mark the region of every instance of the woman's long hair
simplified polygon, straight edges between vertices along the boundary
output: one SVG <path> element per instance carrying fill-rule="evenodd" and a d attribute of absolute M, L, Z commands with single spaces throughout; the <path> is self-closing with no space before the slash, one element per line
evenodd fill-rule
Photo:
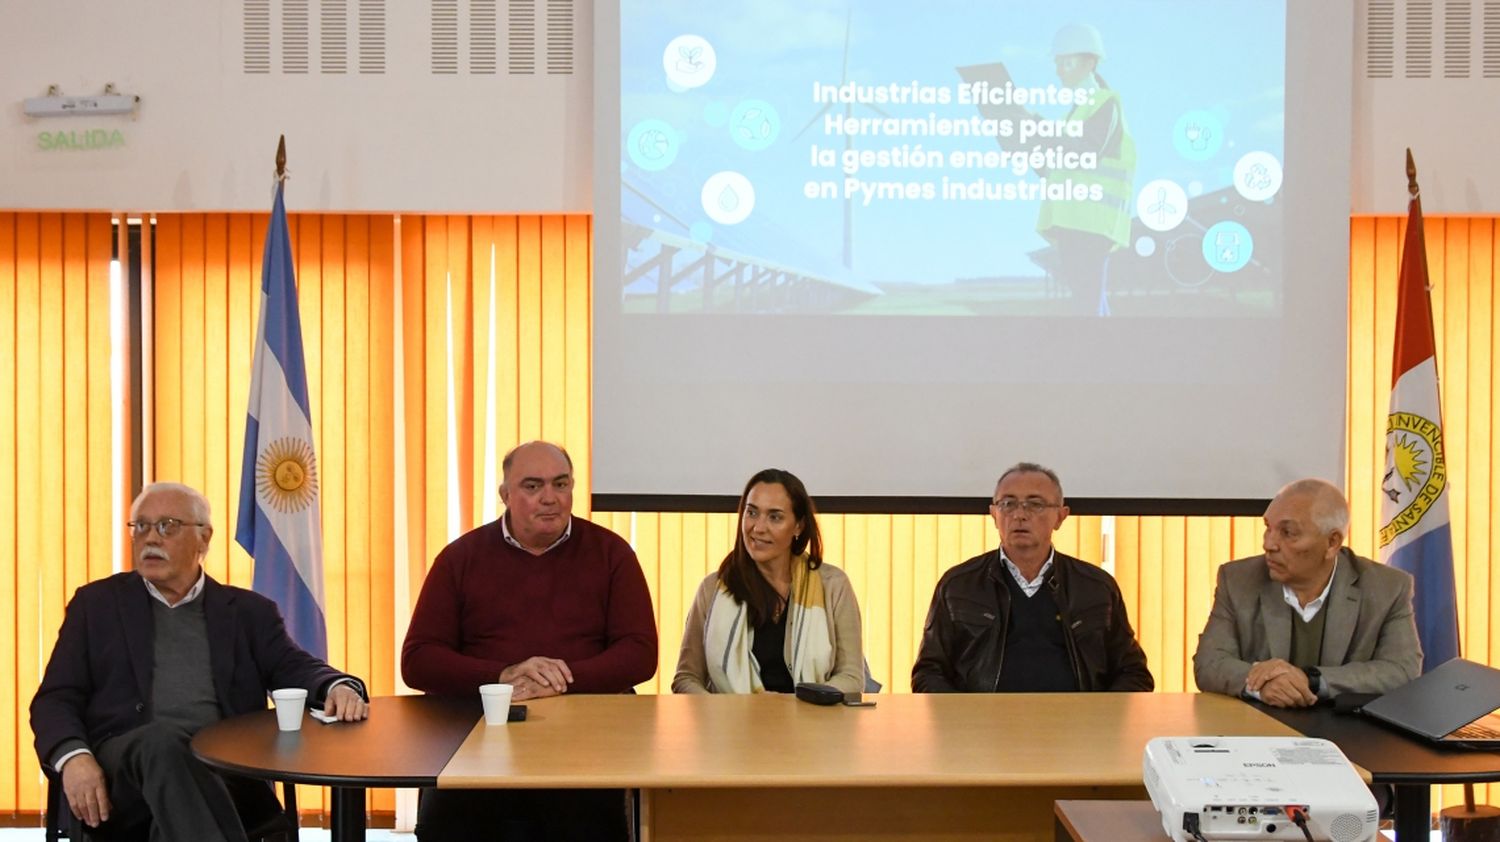
<path fill-rule="evenodd" d="M 747 482 L 739 502 L 734 547 L 721 563 L 718 573 L 719 580 L 736 601 L 747 607 L 749 626 L 754 629 L 773 616 L 780 599 L 772 585 L 767 581 L 746 549 L 743 530 L 746 501 L 751 490 L 758 484 L 780 484 L 791 498 L 793 519 L 804 524 L 800 532 L 794 539 L 790 548 L 793 559 L 807 551 L 809 569 L 815 569 L 822 564 L 822 543 L 813 502 L 801 480 L 786 470 L 771 468 L 759 471 Z"/>

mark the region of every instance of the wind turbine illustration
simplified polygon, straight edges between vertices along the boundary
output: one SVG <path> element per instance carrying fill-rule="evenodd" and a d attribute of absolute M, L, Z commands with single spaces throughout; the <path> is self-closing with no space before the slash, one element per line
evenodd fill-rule
<path fill-rule="evenodd" d="M 1177 213 L 1177 208 L 1170 203 L 1168 192 L 1165 187 L 1158 187 L 1155 201 L 1145 208 L 1145 213 L 1150 215 L 1159 222 L 1164 222 L 1172 218 Z"/>
<path fill-rule="evenodd" d="M 843 201 L 843 241 L 842 264 L 846 269 L 852 269 L 852 199 L 846 195 Z M 842 88 L 848 81 L 849 61 L 852 25 L 852 4 L 846 16 L 842 63 L 839 87 Z M 831 102 L 824 105 L 794 136 L 794 140 L 800 137 L 834 108 L 836 104 Z M 855 102 L 843 104 L 843 115 L 846 119 L 854 115 Z M 886 112 L 872 105 L 861 104 L 862 107 L 882 117 L 890 117 Z M 847 131 L 844 135 L 844 148 L 847 153 L 853 147 L 852 137 Z"/>

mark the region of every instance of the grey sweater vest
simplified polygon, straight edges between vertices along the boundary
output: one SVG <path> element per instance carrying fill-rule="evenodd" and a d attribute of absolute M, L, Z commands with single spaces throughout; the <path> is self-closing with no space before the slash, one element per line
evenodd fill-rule
<path fill-rule="evenodd" d="M 192 732 L 219 720 L 221 715 L 213 683 L 206 622 L 202 598 L 171 609 L 157 600 L 152 600 L 154 625 L 154 660 L 152 682 L 152 718 L 182 723 Z"/>

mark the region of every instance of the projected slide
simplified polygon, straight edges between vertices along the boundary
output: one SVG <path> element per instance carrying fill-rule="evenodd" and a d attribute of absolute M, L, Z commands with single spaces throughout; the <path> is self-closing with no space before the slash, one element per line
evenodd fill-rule
<path fill-rule="evenodd" d="M 1354 0 L 1085 0 L 899 3 L 889 0 L 598 0 L 596 6 L 592 405 L 593 491 L 634 512 L 632 495 L 734 495 L 740 478 L 771 464 L 795 470 L 820 497 L 888 497 L 891 512 L 918 498 L 986 495 L 1006 464 L 1034 459 L 1062 472 L 1071 496 L 1102 499 L 1261 500 L 1297 476 L 1341 477 L 1345 424 Z"/>
<path fill-rule="evenodd" d="M 596 209 L 622 220 L 620 274 L 600 274 L 601 290 L 626 314 L 689 314 L 1007 317 L 1276 319 L 1284 307 L 1286 19 L 1283 3 L 1259 0 L 1033 3 L 817 3 L 783 0 L 723 3 L 620 0 L 619 123 L 599 130 L 619 132 L 619 206 Z"/>

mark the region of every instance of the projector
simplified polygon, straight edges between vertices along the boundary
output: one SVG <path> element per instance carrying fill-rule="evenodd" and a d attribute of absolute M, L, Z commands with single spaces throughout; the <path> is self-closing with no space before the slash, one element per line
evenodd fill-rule
<path fill-rule="evenodd" d="M 1148 742 L 1143 761 L 1145 785 L 1169 838 L 1178 842 L 1203 842 L 1207 840 L 1314 840 L 1318 842 L 1363 842 L 1377 838 L 1378 808 L 1372 794 L 1339 748 L 1327 740 L 1299 737 L 1159 737 Z"/>

